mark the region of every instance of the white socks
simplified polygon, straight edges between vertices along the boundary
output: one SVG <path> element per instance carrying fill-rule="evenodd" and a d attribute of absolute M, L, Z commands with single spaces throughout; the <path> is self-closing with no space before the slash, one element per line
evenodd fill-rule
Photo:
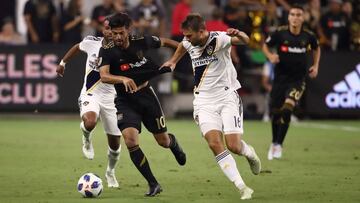
<path fill-rule="evenodd" d="M 236 163 L 234 159 L 228 150 L 226 150 L 216 156 L 215 158 L 221 169 L 231 182 L 233 182 L 238 189 L 242 189 L 246 186 L 237 168 Z"/>
<path fill-rule="evenodd" d="M 89 141 L 90 140 L 91 132 L 92 131 L 89 131 L 85 128 L 83 120 L 80 124 L 80 129 L 81 129 L 86 140 Z"/>
<path fill-rule="evenodd" d="M 111 171 L 115 168 L 120 156 L 121 149 L 121 145 L 120 145 L 117 151 L 112 150 L 109 146 L 108 151 L 108 165 L 107 170 Z"/>
<path fill-rule="evenodd" d="M 242 155 L 246 157 L 251 159 L 255 157 L 254 156 L 253 152 L 247 144 L 247 143 L 242 140 L 240 142 L 241 146 L 241 150 L 240 155 Z"/>

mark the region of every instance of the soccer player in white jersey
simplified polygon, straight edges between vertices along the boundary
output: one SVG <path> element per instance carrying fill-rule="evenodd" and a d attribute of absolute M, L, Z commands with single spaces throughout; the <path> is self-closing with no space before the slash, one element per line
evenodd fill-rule
<path fill-rule="evenodd" d="M 66 63 L 78 53 L 82 51 L 87 53 L 87 57 L 85 74 L 83 87 L 80 94 L 79 101 L 80 114 L 82 121 L 80 124 L 80 128 L 83 134 L 83 145 L 82 149 L 85 157 L 89 159 L 94 159 L 94 151 L 91 140 L 92 132 L 96 125 L 99 116 L 102 122 L 105 132 L 107 135 L 109 148 L 108 149 L 108 164 L 105 176 L 109 187 L 119 187 L 119 184 L 115 176 L 115 167 L 119 159 L 121 148 L 120 139 L 121 133 L 117 126 L 116 108 L 115 107 L 114 101 L 116 94 L 113 84 L 102 83 L 100 77 L 99 70 L 98 70 L 100 63 L 98 56 L 99 51 L 102 46 L 107 46 L 112 43 L 112 34 L 108 26 L 106 26 L 103 32 L 104 37 L 87 36 L 79 43 L 73 46 L 65 55 L 58 66 L 56 70 L 59 76 L 63 77 Z M 106 24 L 109 22 L 105 20 Z"/>
<path fill-rule="evenodd" d="M 164 63 L 162 67 L 169 66 L 174 69 L 177 63 L 187 51 L 190 55 L 193 67 L 195 84 L 194 91 L 194 120 L 199 126 L 202 134 L 208 143 L 209 147 L 212 151 L 221 169 L 231 182 L 233 182 L 240 192 L 241 199 L 251 199 L 253 190 L 245 184 L 237 168 L 235 160 L 229 151 L 241 156 L 245 156 L 250 165 L 253 174 L 258 175 L 261 169 L 261 163 L 253 147 L 245 143 L 241 138 L 243 131 L 243 122 L 242 103 L 237 91 L 241 86 L 237 79 L 237 74 L 230 57 L 230 50 L 232 45 L 247 44 L 249 40 L 248 36 L 244 33 L 235 29 L 228 29 L 227 32 L 210 32 L 206 30 L 205 24 L 203 18 L 197 14 L 190 14 L 182 24 L 182 30 L 185 37 L 170 60 Z M 223 136 L 225 138 L 226 148 L 225 146 Z"/>

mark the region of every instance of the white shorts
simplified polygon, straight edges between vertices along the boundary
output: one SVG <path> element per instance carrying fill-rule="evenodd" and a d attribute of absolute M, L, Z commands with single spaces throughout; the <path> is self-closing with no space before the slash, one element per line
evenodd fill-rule
<path fill-rule="evenodd" d="M 84 94 L 82 94 L 79 98 L 80 117 L 81 117 L 86 113 L 91 111 L 96 113 L 98 119 L 99 116 L 102 122 L 105 133 L 111 135 L 117 136 L 121 136 L 121 133 L 117 125 L 117 116 L 116 114 L 117 110 L 116 110 L 114 101 L 114 97 L 107 95 Z"/>
<path fill-rule="evenodd" d="M 215 102 L 209 101 L 208 102 L 204 101 L 202 102 L 194 101 L 194 118 L 195 122 L 199 125 L 201 132 L 203 136 L 211 130 L 216 130 L 220 131 L 224 134 L 232 134 L 236 133 L 243 134 L 243 115 L 242 104 L 241 99 L 236 91 L 234 91 L 225 98 L 224 98 Z"/>

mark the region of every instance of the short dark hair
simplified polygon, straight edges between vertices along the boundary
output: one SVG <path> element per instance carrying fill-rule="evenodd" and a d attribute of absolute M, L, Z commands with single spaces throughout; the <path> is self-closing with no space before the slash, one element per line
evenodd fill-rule
<path fill-rule="evenodd" d="M 182 22 L 181 27 L 183 29 L 190 29 L 196 32 L 197 32 L 201 29 L 206 29 L 205 22 L 203 18 L 202 18 L 200 14 L 192 13 L 194 14 L 190 14 L 186 17 L 185 21 Z"/>
<path fill-rule="evenodd" d="M 120 12 L 107 17 L 107 19 L 109 22 L 109 26 L 112 28 L 122 27 L 129 28 L 132 22 L 132 21 L 128 14 Z"/>
<path fill-rule="evenodd" d="M 291 5 L 290 11 L 292 9 L 299 9 L 303 11 L 304 12 L 305 12 L 304 8 L 302 8 L 304 7 L 299 4 L 295 4 Z"/>

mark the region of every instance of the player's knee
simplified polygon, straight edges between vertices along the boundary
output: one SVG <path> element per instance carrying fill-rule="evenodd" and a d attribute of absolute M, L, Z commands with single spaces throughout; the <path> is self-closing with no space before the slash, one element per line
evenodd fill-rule
<path fill-rule="evenodd" d="M 168 148 L 170 143 L 170 141 L 169 136 L 165 133 L 161 133 L 159 134 L 154 134 L 154 136 L 156 140 L 159 145 L 165 148 Z"/>
<path fill-rule="evenodd" d="M 124 136 L 124 141 L 126 146 L 128 147 L 126 148 L 130 148 L 135 146 L 139 144 L 136 138 L 134 137 L 136 136 L 125 136 L 124 134 L 123 138 Z"/>
<path fill-rule="evenodd" d="M 227 147 L 230 152 L 231 150 L 231 152 L 236 154 L 240 154 L 241 150 L 241 145 L 238 143 L 227 143 Z"/>
<path fill-rule="evenodd" d="M 285 124 L 289 124 L 291 120 L 291 115 L 293 111 L 294 107 L 292 104 L 288 103 L 284 103 L 283 107 L 281 109 L 281 113 L 282 119 Z"/>
<path fill-rule="evenodd" d="M 84 124 L 85 128 L 89 131 L 91 131 L 95 128 L 97 121 L 94 119 L 86 119 L 84 122 Z"/>
<path fill-rule="evenodd" d="M 213 150 L 214 151 L 218 151 L 219 148 L 220 150 L 223 146 L 222 142 L 218 140 L 209 140 L 208 143 L 209 148 Z"/>

